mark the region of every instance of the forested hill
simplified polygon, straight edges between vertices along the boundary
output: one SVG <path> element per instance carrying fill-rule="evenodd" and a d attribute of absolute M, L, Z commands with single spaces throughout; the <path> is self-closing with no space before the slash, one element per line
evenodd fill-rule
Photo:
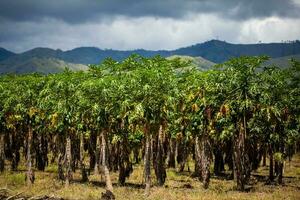
<path fill-rule="evenodd" d="M 57 72 L 57 65 L 52 71 L 53 60 L 57 63 L 67 63 L 65 65 L 75 69 L 81 69 L 86 67 L 78 67 L 77 64 L 85 65 L 90 64 L 97 64 L 104 60 L 105 58 L 110 57 L 116 60 L 120 61 L 126 58 L 133 53 L 148 57 L 159 55 L 166 57 L 178 55 L 197 57 L 201 57 L 214 63 L 221 63 L 231 58 L 246 55 L 254 56 L 257 55 L 267 55 L 274 58 L 300 54 L 300 41 L 297 41 L 285 43 L 271 43 L 267 44 L 263 43 L 255 44 L 233 44 L 217 40 L 212 40 L 203 43 L 190 46 L 169 51 L 165 50 L 155 51 L 143 50 L 143 49 L 123 51 L 107 49 L 104 50 L 96 47 L 83 47 L 77 48 L 67 51 L 48 49 L 50 48 L 37 48 L 18 54 L 13 53 L 2 48 L 0 48 L 0 74 L 9 73 L 32 72 L 32 69 L 39 69 L 39 72 L 44 73 L 51 73 Z M 37 59 L 43 61 L 41 62 L 36 62 Z M 61 70 L 64 68 L 62 65 Z M 43 63 L 43 65 L 38 64 Z"/>
<path fill-rule="evenodd" d="M 3 59 L 4 60 L 16 54 L 5 49 L 0 47 L 0 63 Z"/>
<path fill-rule="evenodd" d="M 281 57 L 298 54 L 300 53 L 300 41 L 298 40 L 293 42 L 285 43 L 270 43 L 248 44 L 232 44 L 217 40 L 212 40 L 207 42 L 183 48 L 173 51 L 176 54 L 181 55 L 196 56 L 200 56 L 206 59 L 216 63 L 221 63 L 231 58 L 245 55 L 250 56 L 267 55 L 273 58 Z"/>

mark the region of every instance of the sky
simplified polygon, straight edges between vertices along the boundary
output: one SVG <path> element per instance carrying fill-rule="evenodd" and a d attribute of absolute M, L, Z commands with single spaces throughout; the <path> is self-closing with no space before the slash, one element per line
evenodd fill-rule
<path fill-rule="evenodd" d="M 169 50 L 204 42 L 213 39 L 223 40 L 232 43 L 240 43 L 277 42 L 300 39 L 300 0 L 0 0 L 0 47 L 19 53 L 37 47 L 46 47 L 57 49 L 67 50 L 82 46 L 91 46 L 106 49 L 114 49 L 125 50 L 141 48 L 151 50 L 165 49 Z"/>

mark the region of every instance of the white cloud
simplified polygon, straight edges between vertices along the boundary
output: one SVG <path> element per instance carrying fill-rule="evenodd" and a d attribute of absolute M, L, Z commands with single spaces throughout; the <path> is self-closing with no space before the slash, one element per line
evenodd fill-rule
<path fill-rule="evenodd" d="M 300 19 L 293 19 L 273 17 L 269 17 L 262 20 L 254 19 L 250 20 L 246 22 L 242 25 L 241 33 L 238 38 L 238 41 L 248 43 L 260 41 L 267 42 L 279 42 L 283 40 L 294 40 L 299 39 L 300 33 Z"/>
<path fill-rule="evenodd" d="M 65 22 L 54 19 L 46 19 L 41 22 L 23 22 L 2 24 L 0 36 L 6 38 L 0 41 L 0 45 L 11 50 L 19 52 L 40 46 L 53 48 L 70 49 L 81 46 L 95 46 L 101 48 L 110 48 L 123 50 L 140 48 L 156 50 L 159 49 L 173 49 L 198 43 L 208 40 L 216 38 L 230 42 L 239 43 L 255 43 L 259 41 L 268 42 L 287 40 L 299 39 L 300 33 L 300 19 L 287 19 L 275 17 L 270 17 L 263 19 L 252 19 L 244 21 L 236 21 L 222 18 L 217 15 L 209 14 L 194 14 L 181 19 L 146 17 L 133 18 L 120 16 L 110 21 L 103 21 L 79 24 L 69 24 Z"/>

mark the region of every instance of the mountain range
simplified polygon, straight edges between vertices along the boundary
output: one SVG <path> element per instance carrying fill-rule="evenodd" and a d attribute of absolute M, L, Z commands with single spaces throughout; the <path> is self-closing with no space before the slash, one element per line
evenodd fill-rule
<path fill-rule="evenodd" d="M 62 71 L 66 66 L 72 70 L 86 70 L 88 64 L 97 64 L 104 60 L 105 58 L 110 57 L 116 60 L 120 61 L 135 53 L 147 57 L 151 57 L 156 55 L 160 55 L 164 57 L 168 57 L 176 55 L 181 56 L 189 56 L 187 58 L 194 57 L 194 63 L 201 64 L 201 68 L 207 68 L 216 63 L 221 63 L 228 60 L 228 59 L 245 55 L 251 56 L 264 55 L 270 56 L 273 60 L 286 64 L 288 59 L 292 57 L 300 58 L 300 56 L 296 56 L 300 53 L 300 42 L 299 40 L 291 42 L 277 43 L 240 44 L 233 44 L 217 40 L 213 40 L 186 47 L 173 50 L 163 50 L 153 51 L 141 49 L 124 51 L 108 49 L 102 49 L 94 47 L 81 47 L 66 51 L 50 49 L 51 48 L 37 48 L 21 53 L 14 53 L 0 47 L 0 74 L 9 73 L 29 73 L 33 72 L 46 73 L 56 73 Z"/>

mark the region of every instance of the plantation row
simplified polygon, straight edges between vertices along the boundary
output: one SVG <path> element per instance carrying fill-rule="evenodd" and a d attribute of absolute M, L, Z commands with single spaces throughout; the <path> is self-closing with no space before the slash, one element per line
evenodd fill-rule
<path fill-rule="evenodd" d="M 176 168 L 183 172 L 189 157 L 195 161 L 194 175 L 202 181 L 204 188 L 208 188 L 211 174 L 210 167 L 213 163 L 215 175 L 224 174 L 226 164 L 237 183 L 237 190 L 244 190 L 252 171 L 257 169 L 260 164 L 266 165 L 267 155 L 270 161 L 269 170 L 269 182 L 282 182 L 284 161 L 291 158 L 299 146 L 300 64 L 294 60 L 289 68 L 284 69 L 265 65 L 266 57 L 243 57 L 231 60 L 208 71 L 203 71 L 192 68 L 189 62 L 177 60 L 168 60 L 160 57 L 146 58 L 134 55 L 121 62 L 108 59 L 100 65 L 90 66 L 89 72 L 72 72 L 66 69 L 64 73 L 44 76 L 36 74 L 16 76 L 12 75 L 1 76 L 0 81 L 0 170 L 17 170 L 22 154 L 27 162 L 26 180 L 29 185 L 34 183 L 34 170 L 44 170 L 48 164 L 56 162 L 58 166 L 58 177 L 68 185 L 72 179 L 72 173 L 77 169 L 81 170 L 83 181 L 88 181 L 88 173 L 104 173 L 107 190 L 113 192 L 110 171 L 119 171 L 119 184 L 124 184 L 133 169 L 133 164 L 144 164 L 144 173 L 145 193 L 148 194 L 151 186 L 151 167 L 155 172 L 156 184 L 163 185 L 166 179 L 166 168 Z"/>

